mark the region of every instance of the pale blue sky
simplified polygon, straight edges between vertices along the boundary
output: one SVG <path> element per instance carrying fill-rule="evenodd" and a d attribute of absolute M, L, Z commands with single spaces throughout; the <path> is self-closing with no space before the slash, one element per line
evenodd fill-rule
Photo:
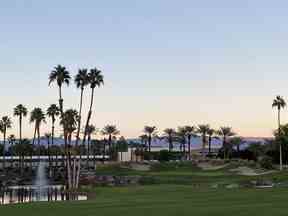
<path fill-rule="evenodd" d="M 44 108 L 57 100 L 57 89 L 47 87 L 47 77 L 54 65 L 63 64 L 75 74 L 78 67 L 98 67 L 104 71 L 106 86 L 97 92 L 95 102 L 95 116 L 92 122 L 100 127 L 108 123 L 117 124 L 125 136 L 133 137 L 140 134 L 143 126 L 147 124 L 155 124 L 161 129 L 168 127 L 176 127 L 184 124 L 209 123 L 213 126 L 230 125 L 241 135 L 254 136 L 269 136 L 274 126 L 275 116 L 271 109 L 271 101 L 276 94 L 288 95 L 288 23 L 288 1 L 252 0 L 233 1 L 229 0 L 203 0 L 199 1 L 189 0 L 150 0 L 94 1 L 52 0 L 48 1 L 30 0 L 0 1 L 0 62 L 2 98 L 6 103 L 0 107 L 0 115 L 11 115 L 13 107 L 19 103 L 27 104 L 31 108 L 37 106 Z M 78 92 L 72 88 L 64 91 L 67 107 L 78 107 Z M 31 127 L 26 127 L 25 132 L 28 137 L 32 132 Z"/>

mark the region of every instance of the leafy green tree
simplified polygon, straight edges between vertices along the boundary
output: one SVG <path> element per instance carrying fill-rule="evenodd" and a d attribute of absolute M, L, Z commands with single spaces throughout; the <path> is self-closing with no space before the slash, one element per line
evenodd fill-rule
<path fill-rule="evenodd" d="M 281 125 L 281 118 L 279 117 L 281 117 L 280 113 L 281 115 L 281 109 L 284 109 L 286 106 L 287 105 L 283 97 L 282 97 L 278 95 L 273 101 L 272 106 L 272 108 L 277 108 L 278 112 L 278 132 L 280 135 Z M 280 156 L 279 154 L 280 162 L 280 170 L 283 170 L 283 166 L 282 151 L 282 145 L 283 144 L 279 143 L 279 148 Z"/>
<path fill-rule="evenodd" d="M 0 130 L 3 135 L 3 167 L 5 170 L 6 166 L 6 138 L 7 130 L 11 128 L 12 127 L 12 123 L 11 119 L 7 116 L 4 116 L 0 121 Z"/>

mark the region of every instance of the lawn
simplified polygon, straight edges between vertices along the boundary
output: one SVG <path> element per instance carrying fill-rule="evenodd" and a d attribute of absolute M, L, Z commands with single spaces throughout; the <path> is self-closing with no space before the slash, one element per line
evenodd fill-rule
<path fill-rule="evenodd" d="M 205 189 L 196 189 L 191 186 L 177 185 L 156 185 L 154 186 L 143 186 L 119 188 L 103 188 L 93 189 L 93 193 L 95 193 L 95 197 L 86 202 L 60 203 L 43 203 L 9 206 L 0 207 L 1 215 L 18 216 L 20 215 L 25 216 L 56 216 L 60 215 L 79 216 L 88 216 L 99 215 L 108 216 L 112 215 L 139 216 L 157 216 L 184 215 L 211 216 L 232 216 L 230 215 L 245 216 L 258 215 L 265 216 L 278 215 L 276 216 L 287 215 L 288 210 L 287 201 L 288 190 L 284 189 L 267 189 L 263 190 L 249 189 L 243 189 L 231 190 L 223 189 L 219 190 Z"/>
<path fill-rule="evenodd" d="M 287 201 L 288 193 L 288 188 L 285 188 L 288 181 L 288 175 L 286 171 L 260 176 L 241 176 L 229 171 L 229 168 L 210 171 L 205 171 L 188 164 L 162 164 L 154 167 L 149 171 L 134 171 L 124 167 L 116 166 L 109 166 L 98 169 L 97 174 L 126 175 L 139 175 L 146 178 L 142 185 L 126 187 L 86 187 L 83 190 L 89 193 L 90 197 L 89 201 L 83 202 L 61 203 L 37 203 L 21 205 L 2 206 L 0 209 L 1 215 L 10 216 L 78 216 L 92 216 L 96 215 L 107 216 L 113 215 L 126 216 L 155 216 L 185 215 L 208 216 L 230 216 L 234 215 L 239 216 L 249 216 L 254 215 L 269 216 L 274 215 L 276 216 L 287 215 L 288 209 Z M 264 189 L 247 189 L 243 188 L 235 189 L 227 189 L 226 185 L 245 183 L 256 179 L 271 180 L 274 182 L 284 183 L 282 188 Z M 218 189 L 212 189 L 211 185 L 218 185 Z"/>

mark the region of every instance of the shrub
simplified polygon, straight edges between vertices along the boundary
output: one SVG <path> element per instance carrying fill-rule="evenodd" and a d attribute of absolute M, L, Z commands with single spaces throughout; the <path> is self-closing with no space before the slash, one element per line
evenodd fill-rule
<path fill-rule="evenodd" d="M 273 169 L 273 162 L 271 157 L 266 156 L 264 157 L 260 160 L 260 166 L 265 169 Z"/>

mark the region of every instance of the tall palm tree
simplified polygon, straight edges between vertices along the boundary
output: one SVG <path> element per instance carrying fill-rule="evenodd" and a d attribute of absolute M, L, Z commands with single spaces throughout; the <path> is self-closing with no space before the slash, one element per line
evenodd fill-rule
<path fill-rule="evenodd" d="M 208 152 L 209 156 L 211 153 L 211 149 L 212 141 L 213 137 L 216 132 L 214 129 L 210 128 L 209 129 L 207 132 L 208 138 L 208 147 L 209 145 L 208 150 L 209 148 Z"/>
<path fill-rule="evenodd" d="M 169 151 L 170 153 L 173 149 L 173 143 L 175 139 L 176 135 L 176 133 L 175 129 L 171 128 L 166 128 L 164 131 L 164 138 L 168 141 L 169 145 Z"/>
<path fill-rule="evenodd" d="M 227 159 L 228 155 L 229 148 L 228 143 L 227 141 L 229 137 L 232 137 L 236 135 L 232 130 L 232 128 L 230 127 L 220 127 L 219 132 L 218 130 L 217 134 L 222 137 L 223 142 L 224 158 L 225 159 Z"/>
<path fill-rule="evenodd" d="M 28 111 L 26 107 L 21 104 L 17 105 L 14 109 L 14 116 L 18 116 L 19 118 L 19 143 L 22 144 L 22 125 L 23 117 L 26 117 L 28 113 Z"/>
<path fill-rule="evenodd" d="M 50 85 L 54 82 L 56 82 L 58 86 L 59 90 L 59 106 L 61 114 L 62 116 L 63 114 L 63 105 L 62 88 L 63 84 L 69 85 L 71 77 L 69 71 L 63 66 L 59 65 L 55 67 L 54 68 L 51 72 L 49 76 L 49 85 Z"/>
<path fill-rule="evenodd" d="M 40 162 L 41 149 L 40 146 L 40 130 L 42 123 L 45 123 L 45 114 L 42 110 L 41 108 L 35 108 L 31 111 L 30 116 L 30 123 L 34 123 L 35 125 L 34 131 L 34 135 L 32 144 L 34 147 L 34 143 L 36 138 L 36 134 L 37 134 L 38 146 L 38 158 Z"/>
<path fill-rule="evenodd" d="M 95 88 L 98 87 L 102 87 L 100 86 L 104 85 L 104 76 L 102 75 L 102 71 L 101 71 L 96 68 L 93 69 L 92 68 L 88 74 L 88 77 L 91 90 L 91 98 L 90 105 L 88 113 L 87 120 L 85 125 L 83 141 L 83 145 L 85 145 L 87 134 L 87 129 L 90 123 L 91 117 L 92 117 L 92 113 L 94 98 Z"/>
<path fill-rule="evenodd" d="M 60 111 L 59 107 L 55 104 L 51 104 L 47 110 L 46 115 L 47 113 L 47 116 L 51 118 L 52 122 L 51 139 L 51 145 L 54 145 L 55 130 L 55 126 L 56 118 L 57 117 L 60 115 Z"/>
<path fill-rule="evenodd" d="M 76 146 L 78 146 L 78 144 L 80 137 L 81 124 L 82 116 L 83 97 L 84 90 L 87 85 L 89 84 L 89 80 L 88 71 L 87 69 L 80 69 L 79 68 L 78 73 L 75 77 L 74 81 L 76 85 L 77 88 L 81 90 L 80 97 L 79 117 L 78 121 L 78 125 L 76 137 Z"/>
<path fill-rule="evenodd" d="M 119 135 L 120 133 L 120 132 L 115 125 L 107 125 L 103 128 L 102 133 L 103 135 L 107 135 L 108 137 L 108 143 L 110 152 L 110 156 L 113 156 L 111 155 L 112 153 L 112 143 L 113 137 Z"/>
<path fill-rule="evenodd" d="M 3 167 L 5 170 L 6 166 L 6 157 L 5 159 L 6 151 L 6 138 L 7 130 L 11 128 L 12 127 L 12 123 L 11 119 L 7 116 L 4 116 L 0 121 L 0 130 L 3 135 Z"/>
<path fill-rule="evenodd" d="M 152 140 L 153 136 L 155 136 L 157 132 L 157 128 L 154 126 L 145 126 L 144 128 L 144 132 L 148 137 L 148 152 L 151 153 L 151 148 Z"/>
<path fill-rule="evenodd" d="M 272 106 L 272 108 L 276 107 L 278 111 L 278 132 L 280 136 L 281 126 L 281 118 L 280 120 L 281 109 L 284 109 L 286 107 L 286 103 L 283 97 L 282 97 L 278 95 L 273 101 Z M 283 166 L 282 151 L 282 143 L 279 141 L 280 161 L 280 170 L 283 170 Z"/>
<path fill-rule="evenodd" d="M 185 126 L 184 129 L 186 133 L 188 144 L 188 149 L 189 157 L 188 155 L 190 161 L 191 159 L 191 141 L 193 136 L 195 136 L 195 127 L 191 126 Z"/>
<path fill-rule="evenodd" d="M 205 154 L 205 150 L 207 142 L 207 134 L 210 127 L 208 124 L 201 124 L 203 125 L 198 125 L 198 129 L 197 131 L 202 137 L 202 155 L 204 158 Z"/>

